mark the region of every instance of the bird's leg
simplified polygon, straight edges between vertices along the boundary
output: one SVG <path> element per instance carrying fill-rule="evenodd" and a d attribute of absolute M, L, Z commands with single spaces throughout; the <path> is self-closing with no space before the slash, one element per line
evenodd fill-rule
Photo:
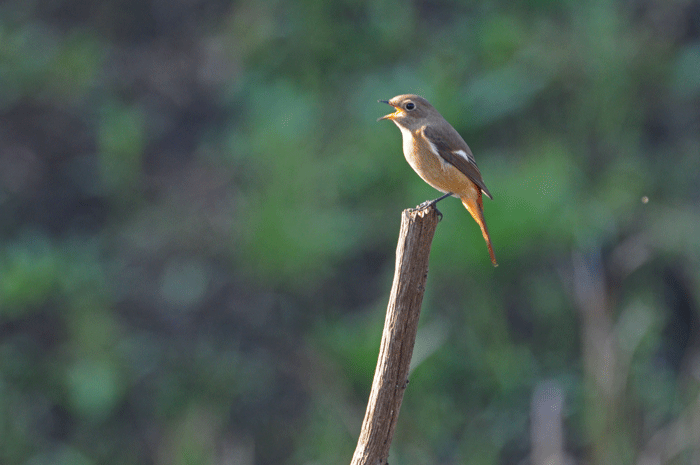
<path fill-rule="evenodd" d="M 438 198 L 431 201 L 426 201 L 417 206 L 414 210 L 423 210 L 435 205 L 440 201 L 454 194 L 451 192 L 449 192 Z M 439 217 L 439 221 L 441 221 L 443 216 L 441 212 L 435 207 L 436 212 Z"/>
<path fill-rule="evenodd" d="M 423 209 L 427 208 L 436 204 L 440 201 L 448 197 L 453 195 L 453 193 L 449 192 L 438 198 L 431 201 L 426 201 L 421 204 L 416 208 L 419 209 Z"/>

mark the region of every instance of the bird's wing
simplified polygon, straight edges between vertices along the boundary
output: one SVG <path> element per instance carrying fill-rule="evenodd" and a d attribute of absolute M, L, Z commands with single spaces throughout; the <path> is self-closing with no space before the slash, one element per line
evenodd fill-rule
<path fill-rule="evenodd" d="M 458 150 L 452 150 L 445 140 L 430 126 L 424 126 L 422 129 L 423 134 L 436 150 L 438 155 L 445 161 L 456 167 L 459 171 L 465 175 L 481 189 L 485 195 L 492 199 L 494 199 L 485 185 L 478 167 L 471 151 L 465 142 L 463 148 Z"/>

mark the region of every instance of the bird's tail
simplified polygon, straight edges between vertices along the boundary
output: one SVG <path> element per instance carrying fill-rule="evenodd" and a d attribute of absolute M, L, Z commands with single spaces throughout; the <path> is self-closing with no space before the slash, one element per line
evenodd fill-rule
<path fill-rule="evenodd" d="M 484 239 L 488 248 L 491 261 L 494 266 L 498 266 L 488 231 L 483 214 L 483 208 L 482 193 L 479 191 L 476 199 L 470 198 L 461 198 L 463 204 L 480 227 Z"/>

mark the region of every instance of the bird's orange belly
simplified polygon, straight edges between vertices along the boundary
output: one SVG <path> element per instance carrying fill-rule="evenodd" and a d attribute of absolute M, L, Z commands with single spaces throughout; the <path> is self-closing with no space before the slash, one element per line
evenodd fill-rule
<path fill-rule="evenodd" d="M 473 198 L 477 196 L 478 192 L 478 187 L 464 174 L 451 164 L 445 161 L 428 147 L 413 147 L 413 142 L 414 138 L 411 137 L 408 141 L 404 140 L 404 154 L 406 159 L 409 164 L 423 180 L 436 189 L 445 193 L 451 192 L 461 198 L 466 197 Z"/>

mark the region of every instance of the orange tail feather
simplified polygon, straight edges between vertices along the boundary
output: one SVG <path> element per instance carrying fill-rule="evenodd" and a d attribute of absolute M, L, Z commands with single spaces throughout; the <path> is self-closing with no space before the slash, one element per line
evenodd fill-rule
<path fill-rule="evenodd" d="M 476 199 L 470 198 L 461 198 L 462 202 L 465 207 L 479 226 L 489 251 L 491 261 L 494 266 L 498 266 L 488 231 L 483 214 L 483 208 L 482 193 L 478 191 L 478 195 Z"/>

